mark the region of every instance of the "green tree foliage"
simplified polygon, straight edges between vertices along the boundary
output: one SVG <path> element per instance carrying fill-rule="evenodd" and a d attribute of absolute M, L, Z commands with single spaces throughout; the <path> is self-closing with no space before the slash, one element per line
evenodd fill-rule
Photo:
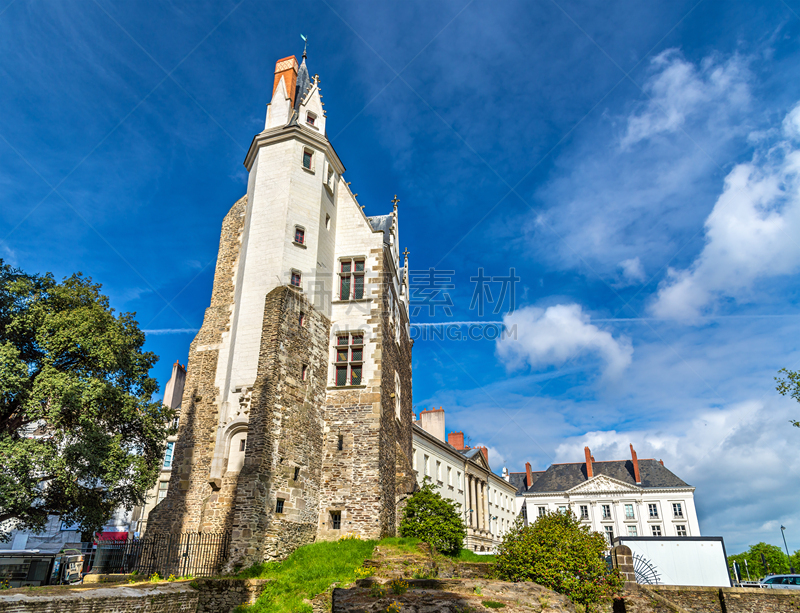
<path fill-rule="evenodd" d="M 59 515 L 64 522 L 78 524 L 84 533 L 97 532 L 119 506 L 128 509 L 142 502 L 147 489 L 155 482 L 163 455 L 171 410 L 150 399 L 159 386 L 147 373 L 158 357 L 142 350 L 145 338 L 131 312 L 115 316 L 107 298 L 100 293 L 100 286 L 78 274 L 57 283 L 51 275 L 29 275 L 0 262 L 0 465 L 0 526 L 41 531 L 50 515 Z M 8 537 L 0 530 L 0 539 Z"/>
<path fill-rule="evenodd" d="M 435 547 L 439 552 L 453 556 L 458 555 L 466 535 L 466 529 L 459 510 L 460 504 L 444 498 L 440 495 L 426 477 L 421 488 L 410 497 L 404 510 L 400 526 L 400 536 L 417 538 Z"/>
<path fill-rule="evenodd" d="M 728 556 L 728 566 L 733 578 L 733 561 L 739 563 L 742 580 L 747 580 L 747 569 L 752 580 L 757 580 L 766 576 L 767 570 L 771 574 L 780 574 L 790 572 L 790 563 L 796 570 L 800 569 L 800 549 L 791 556 L 791 562 L 787 557 L 785 551 L 778 546 L 761 542 L 750 546 L 747 551 L 737 554 Z M 765 569 L 761 559 L 762 552 L 767 564 L 767 569 Z"/>
<path fill-rule="evenodd" d="M 605 537 L 582 524 L 570 510 L 564 513 L 554 512 L 538 517 L 532 525 L 524 527 L 520 518 L 504 537 L 497 554 L 494 570 L 499 579 L 509 581 L 531 581 L 563 594 L 590 610 L 600 602 L 611 597 L 622 589 L 623 583 L 617 571 L 609 569 L 604 558 L 604 552 L 607 548 Z"/>
<path fill-rule="evenodd" d="M 784 368 L 777 372 L 783 373 L 784 377 L 776 377 L 775 380 L 779 383 L 776 387 L 777 391 L 782 395 L 791 397 L 800 403 L 800 371 L 791 371 Z M 796 427 L 800 427 L 800 421 L 796 420 L 791 420 L 791 423 Z"/>

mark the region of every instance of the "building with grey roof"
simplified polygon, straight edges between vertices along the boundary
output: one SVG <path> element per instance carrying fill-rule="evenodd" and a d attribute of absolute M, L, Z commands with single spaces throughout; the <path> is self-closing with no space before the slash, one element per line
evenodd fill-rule
<path fill-rule="evenodd" d="M 596 461 L 586 446 L 584 462 L 553 464 L 544 471 L 533 471 L 527 462 L 525 472 L 509 473 L 509 483 L 516 487 L 518 507 L 528 523 L 547 512 L 570 510 L 594 530 L 605 534 L 609 542 L 616 536 L 701 536 L 694 501 L 694 488 L 665 467 L 662 461 L 653 459 L 639 459 L 631 444 L 631 458 L 626 460 Z"/>

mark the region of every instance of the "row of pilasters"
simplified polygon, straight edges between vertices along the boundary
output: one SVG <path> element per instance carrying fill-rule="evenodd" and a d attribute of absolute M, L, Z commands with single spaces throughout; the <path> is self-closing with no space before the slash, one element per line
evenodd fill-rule
<path fill-rule="evenodd" d="M 480 533 L 488 534 L 489 530 L 488 519 L 488 507 L 487 486 L 486 482 L 472 475 L 468 475 L 468 498 L 469 509 L 473 510 L 468 515 L 468 526 L 472 531 L 476 535 Z"/>

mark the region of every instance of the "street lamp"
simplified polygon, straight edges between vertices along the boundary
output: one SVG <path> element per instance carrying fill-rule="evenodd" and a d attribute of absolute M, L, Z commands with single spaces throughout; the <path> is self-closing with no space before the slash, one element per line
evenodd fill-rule
<path fill-rule="evenodd" d="M 790 571 L 793 575 L 795 573 L 795 569 L 794 568 L 791 564 L 791 559 L 785 537 L 785 528 L 782 524 L 781 526 L 781 530 L 786 552 L 790 567 Z"/>

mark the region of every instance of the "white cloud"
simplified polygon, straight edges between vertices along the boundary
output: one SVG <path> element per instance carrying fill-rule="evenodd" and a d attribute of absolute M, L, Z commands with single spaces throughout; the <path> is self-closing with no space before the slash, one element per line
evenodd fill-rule
<path fill-rule="evenodd" d="M 716 101 L 724 101 L 726 106 L 743 107 L 749 103 L 749 91 L 745 84 L 746 68 L 738 56 L 734 56 L 724 63 L 720 63 L 711 57 L 707 58 L 698 66 L 686 61 L 677 49 L 668 49 L 651 60 L 651 66 L 655 73 L 644 85 L 643 90 L 648 98 L 640 111 L 630 116 L 627 121 L 627 129 L 620 142 L 623 149 L 662 133 L 674 132 L 683 128 L 688 116 Z"/>
<path fill-rule="evenodd" d="M 726 177 L 723 190 L 705 223 L 705 247 L 691 266 L 684 270 L 669 269 L 667 279 L 662 282 L 652 310 L 659 317 L 695 317 L 706 307 L 723 297 L 746 300 L 757 279 L 789 274 L 797 271 L 800 266 L 800 182 L 800 149 L 788 140 L 781 140 L 770 147 L 758 150 L 750 162 L 737 165 Z M 796 139 L 800 122 L 800 103 L 785 117 L 783 136 Z"/>
<path fill-rule="evenodd" d="M 630 340 L 623 336 L 615 340 L 611 334 L 590 323 L 590 318 L 577 303 L 551 306 L 545 309 L 534 307 L 524 307 L 504 316 L 503 322 L 508 330 L 516 328 L 516 337 L 508 336 L 497 341 L 496 349 L 498 357 L 510 368 L 519 368 L 527 363 L 534 368 L 551 365 L 558 366 L 585 353 L 597 353 L 606 363 L 604 372 L 606 376 L 613 378 L 621 374 L 631 362 L 633 350 Z"/>
<path fill-rule="evenodd" d="M 620 263 L 624 280 L 629 284 L 633 284 L 642 283 L 646 278 L 644 269 L 638 256 L 637 257 L 624 260 Z"/>

